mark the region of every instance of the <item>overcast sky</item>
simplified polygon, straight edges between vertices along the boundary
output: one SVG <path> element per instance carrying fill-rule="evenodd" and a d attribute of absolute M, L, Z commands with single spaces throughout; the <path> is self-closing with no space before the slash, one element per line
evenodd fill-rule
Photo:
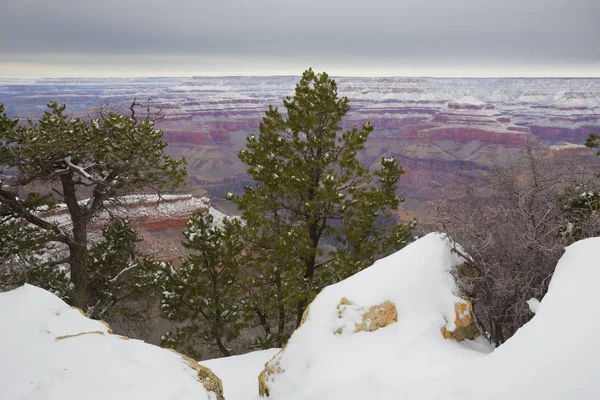
<path fill-rule="evenodd" d="M 3 0 L 0 12 L 0 76 L 98 76 L 298 74 L 309 66 L 337 75 L 502 76 L 600 76 L 600 0 L 79 0 Z"/>

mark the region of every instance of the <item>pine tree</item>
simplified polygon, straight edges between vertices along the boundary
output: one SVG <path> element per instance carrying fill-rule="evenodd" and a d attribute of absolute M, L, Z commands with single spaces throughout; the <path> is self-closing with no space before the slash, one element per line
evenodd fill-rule
<path fill-rule="evenodd" d="M 357 159 L 374 127 L 369 123 L 342 132 L 341 121 L 350 109 L 348 98 L 338 96 L 336 83 L 326 73 L 316 74 L 310 69 L 305 71 L 295 90 L 295 96 L 284 99 L 285 115 L 271 105 L 260 125 L 259 136 L 252 135 L 247 138 L 246 149 L 240 150 L 239 157 L 247 166 L 255 184 L 247 186 L 242 196 L 230 196 L 242 212 L 252 238 L 247 244 L 255 258 L 249 272 L 253 275 L 248 284 L 253 295 L 248 306 L 255 312 L 267 338 L 265 346 L 272 344 L 281 345 L 289 333 L 285 331 L 299 324 L 307 304 L 325 285 L 345 278 L 368 266 L 376 259 L 404 246 L 412 227 L 396 224 L 393 213 L 403 200 L 396 195 L 396 185 L 403 172 L 397 161 L 391 157 L 381 159 L 381 167 L 373 173 Z"/>
<path fill-rule="evenodd" d="M 600 194 L 596 180 L 592 181 L 591 184 L 580 184 L 567 187 L 562 195 L 557 199 L 561 202 L 562 215 L 561 220 L 564 226 L 561 230 L 561 235 L 568 240 L 569 244 L 579 240 L 600 235 Z"/>
<path fill-rule="evenodd" d="M 158 277 L 163 296 L 161 308 L 165 317 L 173 320 L 186 322 L 177 331 L 165 334 L 162 339 L 162 345 L 170 347 L 174 347 L 192 356 L 200 357 L 196 350 L 198 345 L 207 345 L 218 350 L 221 356 L 230 356 L 232 351 L 231 341 L 237 337 L 243 325 L 242 314 L 244 291 L 240 281 L 243 271 L 243 257 L 244 241 L 242 224 L 238 219 L 225 218 L 220 227 L 214 220 L 208 209 L 193 215 L 186 224 L 184 246 L 195 252 L 182 260 L 182 266 L 177 269 L 164 262 Z"/>
<path fill-rule="evenodd" d="M 136 244 L 144 240 L 131 225 L 128 220 L 116 217 L 111 219 L 102 232 L 103 240 L 93 245 L 90 250 L 90 274 L 88 282 L 89 292 L 89 307 L 85 310 L 90 317 L 98 319 L 107 319 L 107 314 L 113 311 L 118 307 L 124 307 L 124 300 L 140 297 L 151 297 L 154 286 L 152 277 L 156 270 L 154 261 L 143 256 L 138 250 Z"/>
<path fill-rule="evenodd" d="M 599 148 L 600 146 L 600 135 L 594 134 L 590 134 L 586 141 L 585 145 L 588 147 L 593 148 Z M 600 149 L 597 154 L 600 155 Z"/>
<path fill-rule="evenodd" d="M 47 240 L 64 245 L 68 248 L 69 301 L 74 305 L 85 308 L 91 294 L 88 286 L 91 270 L 89 252 L 88 225 L 110 199 L 147 188 L 158 190 L 170 190 L 182 185 L 185 172 L 185 160 L 174 160 L 164 152 L 166 145 L 161 139 L 163 132 L 156 129 L 149 115 L 144 119 L 136 119 L 134 110 L 135 102 L 131 106 L 131 116 L 124 116 L 112 113 L 88 122 L 67 116 L 64 107 L 51 102 L 39 122 L 19 123 L 18 118 L 7 118 L 0 103 L 0 171 L 2 178 L 0 182 L 0 203 L 13 220 L 32 225 L 45 233 Z M 57 199 L 65 203 L 70 216 L 71 228 L 62 228 L 40 215 L 39 210 L 28 205 L 29 199 L 18 197 L 22 193 L 31 193 L 33 187 L 48 187 L 48 194 L 33 196 L 36 200 L 46 202 L 45 209 L 51 206 Z"/>
<path fill-rule="evenodd" d="M 10 290 L 26 282 L 43 287 L 52 292 L 61 295 L 65 292 L 67 285 L 65 271 L 57 267 L 63 260 L 53 258 L 51 249 L 47 248 L 48 238 L 48 233 L 42 229 L 21 220 L 18 215 L 5 205 L 0 204 L 0 290 Z M 51 208 L 53 203 L 33 192 L 23 203 L 23 207 L 32 212 L 41 208 Z"/>

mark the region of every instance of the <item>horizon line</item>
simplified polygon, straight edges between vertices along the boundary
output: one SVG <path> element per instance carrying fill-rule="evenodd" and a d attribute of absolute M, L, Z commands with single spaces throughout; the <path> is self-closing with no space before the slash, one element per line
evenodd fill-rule
<path fill-rule="evenodd" d="M 300 74 L 296 75 L 292 74 L 230 74 L 224 75 L 209 74 L 205 75 L 142 75 L 120 76 L 78 76 L 74 75 L 56 76 L 36 76 L 24 77 L 4 76 L 0 75 L 0 79 L 10 80 L 55 79 L 95 79 L 99 80 L 112 79 L 155 79 L 166 78 L 170 79 L 203 78 L 244 78 L 248 77 L 265 78 L 297 78 L 303 76 Z M 328 75 L 332 78 L 358 78 L 369 79 L 392 78 L 413 78 L 436 79 L 600 79 L 600 74 L 596 76 L 579 76 L 575 75 L 569 76 L 552 75 L 546 76 L 509 75 L 503 76 L 497 75 L 483 76 L 455 75 L 457 76 L 415 75 Z"/>

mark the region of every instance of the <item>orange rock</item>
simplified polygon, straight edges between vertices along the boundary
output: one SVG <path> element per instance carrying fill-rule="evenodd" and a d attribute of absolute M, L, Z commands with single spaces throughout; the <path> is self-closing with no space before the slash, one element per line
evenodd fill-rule
<path fill-rule="evenodd" d="M 455 303 L 455 319 L 454 321 L 455 329 L 451 331 L 448 330 L 445 324 L 441 329 L 442 334 L 445 339 L 453 339 L 457 341 L 461 341 L 467 339 L 474 339 L 478 333 L 472 318 L 472 305 L 468 300 L 464 299 L 462 300 L 464 301 Z"/>
<path fill-rule="evenodd" d="M 395 306 L 391 301 L 386 301 L 378 305 L 374 305 L 365 311 L 363 307 L 355 305 L 349 300 L 347 298 L 343 297 L 337 307 L 338 313 L 338 318 L 343 318 L 345 312 L 348 307 L 352 307 L 362 312 L 362 323 L 356 323 L 354 332 L 363 332 L 361 331 L 371 332 L 389 325 L 392 323 L 397 322 L 397 311 Z M 334 332 L 341 335 L 342 332 L 342 328 L 340 328 Z"/>
<path fill-rule="evenodd" d="M 387 326 L 397 321 L 397 311 L 395 305 L 389 301 L 386 301 L 381 304 L 370 307 L 368 311 L 362 316 L 362 323 L 356 325 L 355 332 L 359 332 L 363 331 L 370 332 Z"/>

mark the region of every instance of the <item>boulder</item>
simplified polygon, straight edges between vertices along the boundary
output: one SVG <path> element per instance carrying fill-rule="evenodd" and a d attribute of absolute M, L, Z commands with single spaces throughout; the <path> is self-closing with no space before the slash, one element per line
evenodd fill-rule
<path fill-rule="evenodd" d="M 347 319 L 351 319 L 357 315 L 360 315 L 360 322 L 355 322 L 353 333 L 365 331 L 366 332 L 371 332 L 389 325 L 397 321 L 397 311 L 395 305 L 389 300 L 377 305 L 372 306 L 367 309 L 364 307 L 354 304 L 344 296 L 337 307 L 338 314 L 338 318 L 342 320 Z M 337 334 L 342 334 L 345 328 L 341 326 L 334 332 Z"/>
<path fill-rule="evenodd" d="M 447 324 L 441 328 L 442 336 L 446 339 L 453 339 L 460 342 L 466 339 L 473 339 L 478 336 L 478 332 L 472 317 L 472 304 L 467 300 L 463 298 L 461 302 L 455 303 L 455 317 L 454 321 L 450 323 L 446 320 Z"/>

